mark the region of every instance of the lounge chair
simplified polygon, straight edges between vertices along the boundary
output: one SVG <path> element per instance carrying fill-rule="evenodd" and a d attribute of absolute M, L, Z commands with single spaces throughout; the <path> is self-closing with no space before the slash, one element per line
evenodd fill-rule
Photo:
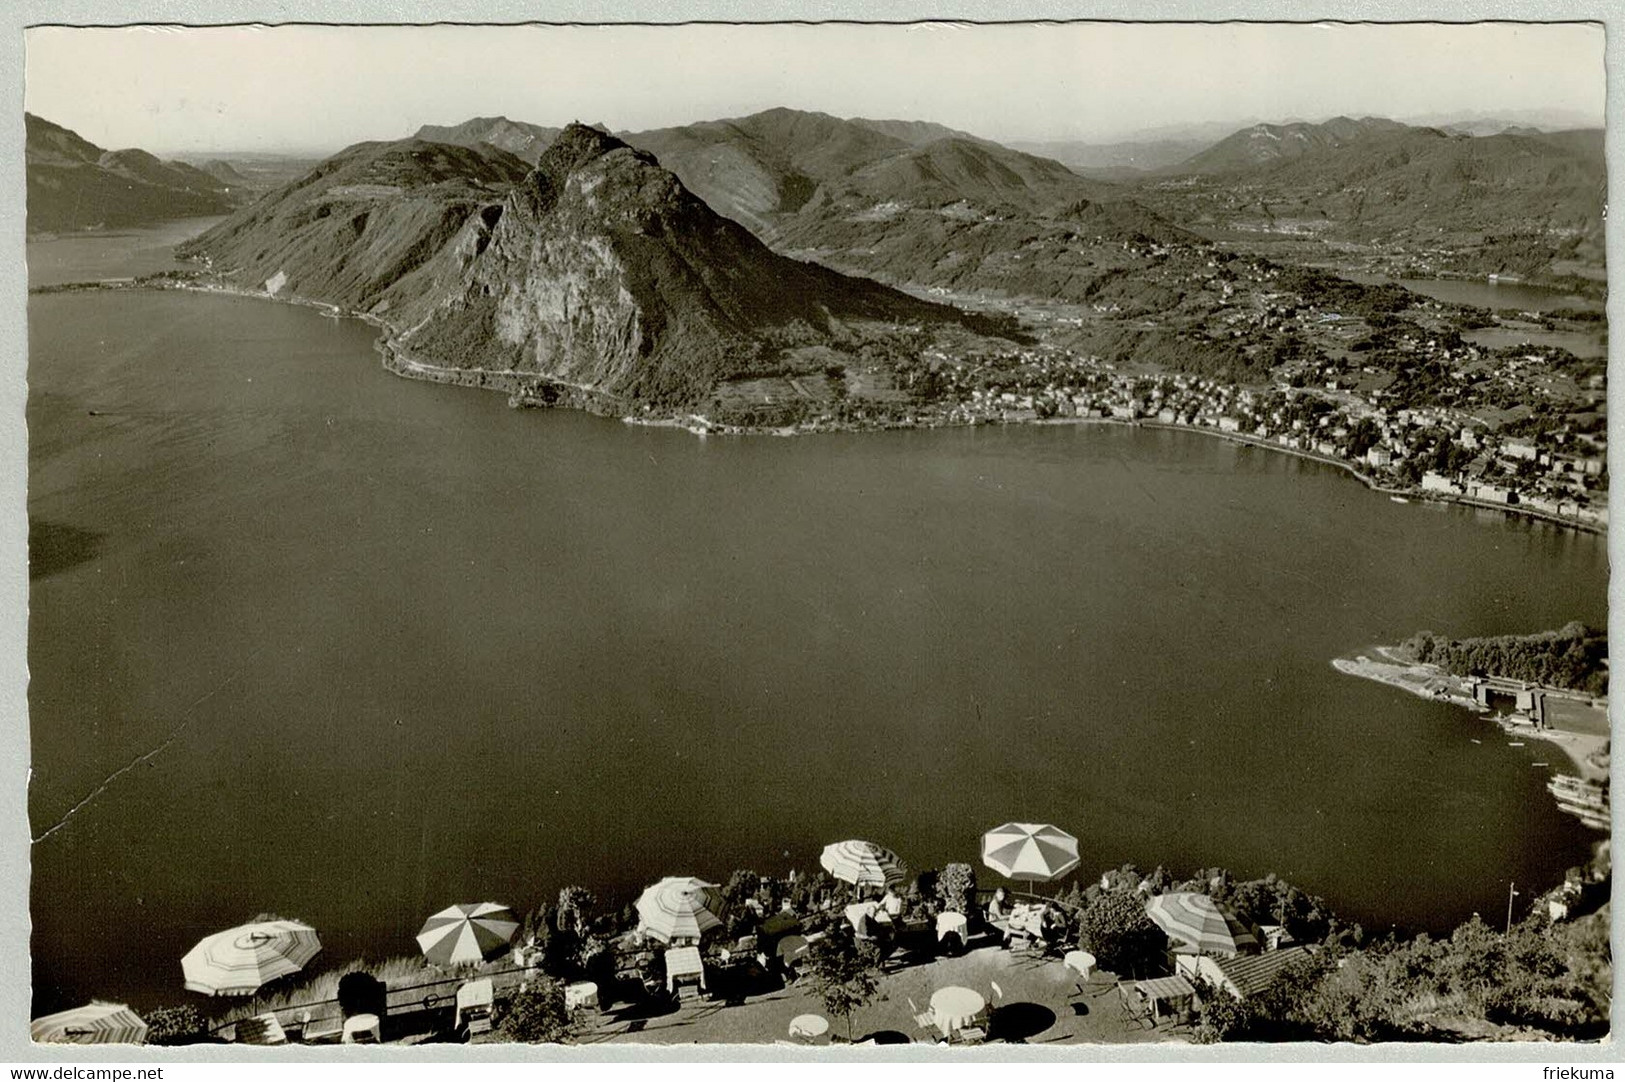
<path fill-rule="evenodd" d="M 470 1036 L 487 1032 L 492 1029 L 493 982 L 489 977 L 466 982 L 457 989 L 454 1028 L 460 1029 L 466 1026 Z"/>
<path fill-rule="evenodd" d="M 252 1017 L 239 1020 L 235 1027 L 235 1038 L 237 1043 L 260 1046 L 275 1046 L 287 1044 L 287 1037 L 274 1011 Z"/>

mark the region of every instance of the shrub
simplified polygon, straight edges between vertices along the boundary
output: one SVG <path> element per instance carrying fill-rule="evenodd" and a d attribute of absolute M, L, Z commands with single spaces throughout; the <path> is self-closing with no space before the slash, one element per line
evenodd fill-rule
<path fill-rule="evenodd" d="M 204 1040 L 207 1035 L 207 1022 L 196 1008 L 189 1005 L 160 1007 L 146 1013 L 144 1018 L 148 1026 L 146 1044 L 165 1046 L 192 1044 Z"/>
<path fill-rule="evenodd" d="M 524 988 L 494 1005 L 494 1024 L 502 1035 L 512 1041 L 526 1043 L 562 1043 L 571 1035 L 573 1026 L 565 1004 L 563 982 L 544 977 L 533 980 Z"/>
<path fill-rule="evenodd" d="M 962 863 L 950 863 L 944 867 L 936 881 L 936 891 L 945 911 L 965 914 L 970 912 L 976 889 L 976 881 L 974 869 L 970 865 Z"/>
<path fill-rule="evenodd" d="M 1102 968 L 1119 975 L 1124 975 L 1148 971 L 1159 962 L 1165 950 L 1166 938 L 1146 914 L 1143 899 L 1138 892 L 1106 892 L 1089 905 L 1080 918 L 1080 940 L 1085 949 L 1093 953 Z"/>

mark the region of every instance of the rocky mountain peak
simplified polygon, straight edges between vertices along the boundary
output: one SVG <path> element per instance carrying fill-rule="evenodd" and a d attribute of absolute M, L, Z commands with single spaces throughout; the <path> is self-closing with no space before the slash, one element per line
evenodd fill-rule
<path fill-rule="evenodd" d="M 625 142 L 603 130 L 578 122 L 572 122 L 560 132 L 538 161 L 537 169 L 555 181 L 562 182 L 568 175 L 594 160 L 618 150 L 627 150 L 651 164 L 655 163 L 652 156 L 642 152 L 633 151 Z"/>

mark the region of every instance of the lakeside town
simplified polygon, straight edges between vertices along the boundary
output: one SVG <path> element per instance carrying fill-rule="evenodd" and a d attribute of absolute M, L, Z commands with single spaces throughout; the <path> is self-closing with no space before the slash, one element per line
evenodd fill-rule
<path fill-rule="evenodd" d="M 1599 532 L 1607 526 L 1606 394 L 1600 313 L 1582 305 L 1545 312 L 1482 309 L 1442 302 L 1391 284 L 1371 286 L 1323 272 L 1193 247 L 1147 243 L 1121 246 L 1134 261 L 1121 281 L 1136 281 L 1123 303 L 1041 304 L 934 290 L 920 291 L 972 310 L 990 310 L 1020 321 L 1031 342 L 1002 352 L 962 351 L 940 340 L 886 364 L 732 382 L 720 391 L 713 411 L 687 417 L 689 428 L 709 433 L 1090 420 L 1192 429 L 1285 450 L 1347 468 L 1373 487 L 1397 495 L 1461 502 L 1528 514 Z M 1150 305 L 1175 278 L 1180 282 L 1178 308 L 1152 312 Z"/>

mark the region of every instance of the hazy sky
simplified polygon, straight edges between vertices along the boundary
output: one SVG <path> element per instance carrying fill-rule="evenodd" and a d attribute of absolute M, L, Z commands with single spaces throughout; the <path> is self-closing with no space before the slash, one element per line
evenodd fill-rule
<path fill-rule="evenodd" d="M 633 130 L 746 114 L 779 104 L 840 115 L 932 120 L 995 139 L 1116 139 L 1141 129 L 1211 121 L 1377 115 L 1397 117 L 1561 109 L 1600 126 L 1604 104 L 1603 33 L 1598 26 L 1521 24 L 1316 25 L 1079 23 L 1014 25 L 571 27 L 234 27 L 40 28 L 27 31 L 27 109 L 109 148 L 138 146 L 157 151 L 285 149 L 332 150 L 358 140 L 402 137 L 421 125 L 498 114 L 548 125 L 577 119 Z"/>

